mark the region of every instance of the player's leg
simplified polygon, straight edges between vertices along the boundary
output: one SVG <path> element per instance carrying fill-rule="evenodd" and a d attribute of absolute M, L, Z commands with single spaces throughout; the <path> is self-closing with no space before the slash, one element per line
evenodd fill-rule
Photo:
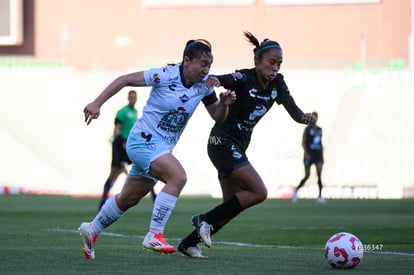
<path fill-rule="evenodd" d="M 304 167 L 304 176 L 301 180 L 297 187 L 296 186 L 296 191 L 300 189 L 305 183 L 308 179 L 310 175 L 310 166 L 309 164 L 305 164 Z"/>
<path fill-rule="evenodd" d="M 151 199 L 152 197 L 153 202 L 155 202 L 157 194 L 156 193 L 153 187 L 150 191 Z"/>
<path fill-rule="evenodd" d="M 321 162 L 317 162 L 319 163 L 316 163 L 316 167 L 318 182 L 317 180 L 319 191 L 319 197 L 321 197 L 322 193 L 322 187 L 323 189 L 322 180 L 321 178 L 323 165 Z"/>
<path fill-rule="evenodd" d="M 139 202 L 141 198 L 145 196 L 153 186 L 153 180 L 140 176 L 128 176 L 124 185 L 121 191 L 118 195 L 109 198 L 92 221 L 93 222 L 86 222 L 82 223 L 79 229 L 84 241 L 84 254 L 86 258 L 91 259 L 95 258 L 94 249 L 97 238 L 101 232 L 122 217 L 125 211 Z"/>
<path fill-rule="evenodd" d="M 162 181 L 166 184 L 158 194 L 154 202 L 153 210 L 149 230 L 149 232 L 143 242 L 143 247 L 162 253 L 173 253 L 177 250 L 165 241 L 163 235 L 166 224 L 175 206 L 177 200 L 187 180 L 186 172 L 180 163 L 171 153 L 167 153 L 154 160 L 151 164 L 150 172 L 152 176 Z"/>
<path fill-rule="evenodd" d="M 100 201 L 98 210 L 100 210 L 102 206 L 108 198 L 108 195 L 115 182 L 121 173 L 127 174 L 126 166 L 130 161 L 126 152 L 124 145 L 124 141 L 122 137 L 118 135 L 115 139 L 112 144 L 112 151 L 111 168 L 110 173 L 107 179 L 106 179 Z"/>
<path fill-rule="evenodd" d="M 204 220 L 206 214 L 200 214 L 192 217 L 192 224 L 196 227 L 193 231 L 180 241 L 178 245 L 178 249 L 181 253 L 190 257 L 197 258 L 207 258 L 202 253 L 201 249 L 198 244 L 203 241 L 206 246 L 211 247 L 211 242 L 210 235 L 217 233 L 219 229 L 218 224 L 214 227 L 212 226 Z M 228 200 L 234 195 L 241 190 L 237 185 L 230 184 L 229 180 L 221 179 L 220 184 L 222 189 L 223 197 L 223 204 L 227 204 L 230 209 L 236 209 L 235 213 L 230 216 L 223 218 L 222 223 L 223 225 L 229 221 L 242 211 L 239 202 L 233 198 L 232 200 Z M 210 212 L 219 207 L 223 207 L 221 203 L 220 205 L 213 209 L 208 212 Z"/>
<path fill-rule="evenodd" d="M 296 202 L 298 198 L 297 197 L 298 191 L 305 183 L 308 179 L 310 175 L 310 167 L 311 165 L 310 160 L 304 160 L 304 176 L 301 180 L 298 185 L 295 189 L 292 198 L 292 202 Z"/>
<path fill-rule="evenodd" d="M 120 174 L 125 173 L 126 170 L 125 167 L 119 168 L 120 167 L 111 166 L 111 169 L 110 174 L 107 179 L 105 183 L 103 188 L 103 192 L 101 196 L 98 210 L 100 210 L 102 206 L 106 201 L 108 197 L 110 191 L 114 184 L 116 180 L 119 176 Z"/>
<path fill-rule="evenodd" d="M 322 175 L 323 163 L 322 161 L 315 163 L 317 174 L 318 181 L 317 179 L 317 181 L 319 192 L 317 201 L 320 203 L 325 203 L 325 199 L 322 196 L 322 191 L 323 187 L 322 180 Z"/>
<path fill-rule="evenodd" d="M 180 252 L 191 257 L 204 257 L 201 252 L 197 244 L 202 240 L 207 246 L 211 246 L 210 233 L 214 234 L 225 224 L 240 213 L 243 209 L 236 194 L 246 190 L 253 190 L 253 196 L 246 201 L 244 200 L 245 196 L 241 195 L 245 207 L 248 207 L 254 201 L 260 201 L 266 197 L 267 192 L 261 179 L 248 161 L 244 152 L 238 149 L 237 145 L 230 140 L 224 140 L 219 144 L 210 144 L 208 147 L 208 155 L 219 173 L 219 178 L 223 194 L 223 203 L 204 214 L 196 215 L 192 217 L 192 222 L 196 229 L 180 241 L 178 248 Z M 251 182 L 259 183 L 259 188 L 249 188 Z M 234 170 L 240 170 L 235 174 Z M 207 215 L 208 223 L 205 219 Z M 257 198 L 264 197 L 260 199 Z"/>
<path fill-rule="evenodd" d="M 217 206 L 203 215 L 207 223 L 213 226 L 212 234 L 214 234 L 242 211 L 250 207 L 260 203 L 267 198 L 267 189 L 260 176 L 251 164 L 249 163 L 237 169 L 236 169 L 226 178 L 219 181 L 223 192 L 223 203 Z"/>
<path fill-rule="evenodd" d="M 244 210 L 265 200 L 267 196 L 267 189 L 258 173 L 250 163 L 247 164 L 231 172 L 229 176 L 221 179 L 220 182 L 223 194 L 223 203 L 222 203 L 204 214 L 197 215 L 193 217 L 193 224 L 196 228 L 196 230 L 189 234 L 183 241 L 186 246 L 193 246 L 197 244 L 200 238 L 204 242 L 206 246 L 211 247 L 211 240 L 210 236 L 216 233 L 226 224 Z"/>

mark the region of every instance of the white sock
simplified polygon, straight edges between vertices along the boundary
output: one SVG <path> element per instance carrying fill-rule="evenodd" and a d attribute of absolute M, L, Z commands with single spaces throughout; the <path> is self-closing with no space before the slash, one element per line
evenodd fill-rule
<path fill-rule="evenodd" d="M 174 196 L 164 192 L 160 192 L 157 196 L 154 205 L 150 225 L 150 231 L 156 233 L 163 232 L 166 224 L 175 206 L 176 202 L 178 198 Z"/>
<path fill-rule="evenodd" d="M 107 200 L 99 212 L 91 223 L 94 230 L 95 234 L 99 235 L 103 230 L 112 224 L 116 221 L 122 216 L 124 212 L 119 209 L 116 203 L 116 196 L 113 196 Z"/>

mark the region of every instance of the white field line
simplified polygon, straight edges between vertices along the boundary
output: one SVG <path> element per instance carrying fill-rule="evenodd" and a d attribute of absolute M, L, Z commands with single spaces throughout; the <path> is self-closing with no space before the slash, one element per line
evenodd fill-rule
<path fill-rule="evenodd" d="M 256 244 L 237 242 L 216 241 L 213 243 L 217 244 L 233 246 L 246 247 L 270 248 L 286 249 L 307 250 L 318 250 L 323 251 L 324 248 L 314 248 L 297 246 L 277 245 L 270 245 Z M 414 257 L 414 253 L 410 253 L 391 251 L 369 251 L 365 250 L 364 253 L 384 255 L 397 255 L 401 256 Z M 123 238 L 131 238 L 144 239 L 145 235 L 130 235 L 115 233 L 106 232 L 102 232 L 101 235 Z M 58 228 L 54 228 L 46 229 L 46 231 L 57 232 L 74 233 L 79 234 L 79 230 L 67 229 L 56 227 Z M 166 238 L 170 240 L 180 241 L 182 239 L 176 238 Z"/>

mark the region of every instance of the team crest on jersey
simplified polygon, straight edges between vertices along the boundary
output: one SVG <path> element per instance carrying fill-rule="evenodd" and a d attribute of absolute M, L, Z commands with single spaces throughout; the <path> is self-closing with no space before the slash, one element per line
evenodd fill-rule
<path fill-rule="evenodd" d="M 239 72 L 235 72 L 231 74 L 233 76 L 234 80 L 242 79 L 243 78 L 243 74 Z"/>
<path fill-rule="evenodd" d="M 152 80 L 152 81 L 156 83 L 160 83 L 160 78 L 159 74 L 155 73 L 154 75 L 153 73 Z"/>
<path fill-rule="evenodd" d="M 183 103 L 187 102 L 189 99 L 189 97 L 185 94 L 181 96 L 180 99 Z"/>
<path fill-rule="evenodd" d="M 274 99 L 277 97 L 278 93 L 276 89 L 277 88 L 273 88 L 273 89 L 271 93 L 271 98 Z"/>

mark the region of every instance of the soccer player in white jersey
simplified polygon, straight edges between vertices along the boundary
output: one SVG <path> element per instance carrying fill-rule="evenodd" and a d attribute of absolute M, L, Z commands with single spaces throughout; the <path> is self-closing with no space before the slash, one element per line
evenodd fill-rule
<path fill-rule="evenodd" d="M 228 91 L 220 94 L 219 101 L 213 88 L 214 82 L 208 81 L 208 75 L 213 59 L 210 42 L 202 39 L 197 40 L 189 40 L 186 44 L 183 54 L 182 63 L 175 65 L 169 65 L 159 68 L 140 71 L 120 76 L 110 83 L 96 98 L 84 108 L 85 122 L 89 125 L 92 120 L 99 117 L 101 106 L 124 87 L 152 86 L 149 98 L 143 110 L 142 115 L 137 121 L 131 131 L 127 141 L 127 153 L 132 162 L 132 166 L 120 193 L 108 199 L 99 212 L 91 222 L 83 222 L 79 229 L 84 241 L 84 254 L 86 258 L 91 259 L 95 257 L 94 248 L 97 238 L 102 231 L 116 221 L 130 208 L 134 206 L 150 191 L 157 180 L 162 181 L 165 185 L 156 198 L 153 208 L 149 230 L 142 243 L 143 247 L 157 252 L 169 254 L 176 252 L 176 248 L 166 242 L 163 235 L 164 229 L 187 179 L 185 170 L 172 153 L 188 121 L 198 105 L 202 101 L 210 115 L 215 121 L 224 121 L 228 111 L 228 107 L 236 98 L 235 93 Z"/>

